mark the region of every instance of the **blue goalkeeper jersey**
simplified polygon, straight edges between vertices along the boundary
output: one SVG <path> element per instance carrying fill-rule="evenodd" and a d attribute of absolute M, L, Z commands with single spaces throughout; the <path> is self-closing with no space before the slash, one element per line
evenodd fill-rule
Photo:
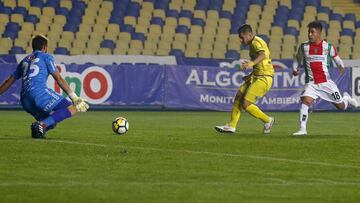
<path fill-rule="evenodd" d="M 47 90 L 47 80 L 49 75 L 57 71 L 56 65 L 55 65 L 53 56 L 43 52 L 36 50 L 31 54 L 25 57 L 19 64 L 13 74 L 14 78 L 18 79 L 22 78 L 22 83 L 21 94 L 22 96 L 26 95 L 31 97 L 33 97 L 42 93 Z"/>

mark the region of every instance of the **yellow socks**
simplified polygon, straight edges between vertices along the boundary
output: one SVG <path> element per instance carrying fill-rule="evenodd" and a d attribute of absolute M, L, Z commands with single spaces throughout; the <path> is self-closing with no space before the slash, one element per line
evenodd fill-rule
<path fill-rule="evenodd" d="M 254 117 L 259 119 L 263 121 L 264 123 L 268 123 L 270 120 L 269 116 L 268 116 L 255 105 L 253 104 L 249 105 L 246 109 L 246 111 Z"/>
<path fill-rule="evenodd" d="M 231 118 L 230 123 L 229 123 L 231 127 L 236 128 L 236 126 L 240 117 L 241 113 L 241 106 L 239 102 L 240 101 L 235 100 L 233 106 L 231 113 Z"/>

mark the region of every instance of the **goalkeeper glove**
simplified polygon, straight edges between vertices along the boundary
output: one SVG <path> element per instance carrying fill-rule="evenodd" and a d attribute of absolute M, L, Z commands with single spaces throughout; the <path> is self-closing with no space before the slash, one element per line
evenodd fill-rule
<path fill-rule="evenodd" d="M 77 112 L 86 112 L 89 108 L 89 106 L 86 100 L 77 96 L 76 94 L 72 92 L 72 93 L 69 94 L 70 99 L 71 99 L 73 104 L 75 107 Z"/>

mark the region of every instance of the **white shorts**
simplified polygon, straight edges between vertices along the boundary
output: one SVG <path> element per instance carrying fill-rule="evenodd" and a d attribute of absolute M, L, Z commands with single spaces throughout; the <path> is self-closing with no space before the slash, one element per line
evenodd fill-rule
<path fill-rule="evenodd" d="M 317 84 L 311 83 L 307 83 L 303 92 L 301 95 L 301 97 L 305 96 L 309 96 L 315 100 L 319 97 L 327 101 L 334 103 L 341 103 L 343 102 L 343 98 L 339 91 L 337 86 L 332 80 L 328 80 L 328 81 L 323 83 Z"/>

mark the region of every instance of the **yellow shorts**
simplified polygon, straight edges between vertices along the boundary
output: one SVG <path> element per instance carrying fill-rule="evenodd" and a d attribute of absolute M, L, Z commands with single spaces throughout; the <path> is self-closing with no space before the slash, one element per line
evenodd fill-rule
<path fill-rule="evenodd" d="M 257 76 L 259 77 L 254 76 L 250 81 L 246 82 L 242 85 L 239 87 L 239 91 L 244 99 L 252 103 L 254 103 L 259 99 L 265 95 L 271 88 L 272 86 L 273 78 L 269 76 Z"/>

